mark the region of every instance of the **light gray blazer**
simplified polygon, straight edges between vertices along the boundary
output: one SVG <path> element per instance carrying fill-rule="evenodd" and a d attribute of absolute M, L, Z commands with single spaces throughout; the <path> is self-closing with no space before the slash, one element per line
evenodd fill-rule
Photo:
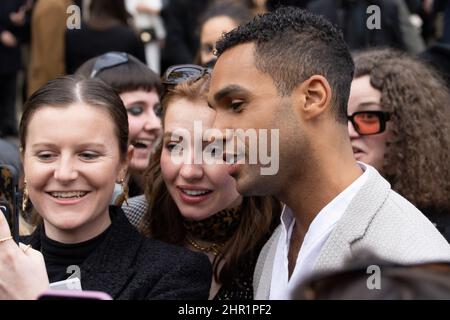
<path fill-rule="evenodd" d="M 315 265 L 315 272 L 334 271 L 342 269 L 346 261 L 356 252 L 362 249 L 369 250 L 381 259 L 401 264 L 414 264 L 435 261 L 450 261 L 450 246 L 445 239 L 425 216 L 407 200 L 392 190 L 389 183 L 372 167 L 366 166 L 369 174 L 366 182 L 355 196 L 325 243 Z M 256 300 L 269 299 L 273 265 L 276 249 L 281 232 L 281 226 L 279 226 L 263 248 L 259 256 L 254 275 L 254 295 Z"/>

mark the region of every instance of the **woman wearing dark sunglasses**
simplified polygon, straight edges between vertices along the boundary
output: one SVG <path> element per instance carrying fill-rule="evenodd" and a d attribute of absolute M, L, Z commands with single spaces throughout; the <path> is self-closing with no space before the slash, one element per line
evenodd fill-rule
<path fill-rule="evenodd" d="M 450 110 L 449 106 L 450 96 L 443 82 L 426 65 L 404 54 L 388 49 L 379 49 L 356 54 L 354 58 L 356 68 L 348 105 L 349 131 L 355 157 L 358 160 L 374 166 L 391 184 L 393 189 L 401 194 L 418 207 L 433 221 L 444 236 L 450 241 L 450 161 L 449 157 L 450 143 Z"/>
<path fill-rule="evenodd" d="M 174 161 L 172 150 L 182 148 L 183 155 L 195 152 L 194 142 L 188 139 L 189 135 L 194 138 L 195 121 L 201 121 L 203 129 L 211 128 L 215 112 L 207 106 L 206 96 L 209 84 L 209 70 L 192 64 L 170 67 L 162 79 L 168 87 L 162 102 L 163 140 L 157 149 L 147 173 L 147 187 L 146 197 L 149 202 L 147 210 L 130 198 L 130 207 L 125 209 L 129 219 L 140 225 L 141 232 L 156 239 L 179 245 L 206 254 L 212 263 L 214 273 L 210 290 L 210 299 L 229 300 L 253 299 L 253 290 L 252 281 L 256 260 L 263 244 L 268 238 L 279 220 L 280 204 L 272 197 L 242 197 L 236 190 L 235 180 L 228 174 L 229 164 L 224 164 L 203 162 L 199 164 Z M 180 131 L 190 133 L 180 137 L 174 133 Z M 209 142 L 204 140 L 203 152 L 207 147 Z"/>

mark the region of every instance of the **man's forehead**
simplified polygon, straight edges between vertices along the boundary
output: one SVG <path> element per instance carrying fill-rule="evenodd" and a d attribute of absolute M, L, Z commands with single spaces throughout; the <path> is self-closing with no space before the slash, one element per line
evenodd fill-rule
<path fill-rule="evenodd" d="M 242 43 L 244 44 L 239 44 L 233 47 L 228 49 L 221 54 L 218 59 L 215 65 L 215 69 L 219 67 L 218 69 L 225 68 L 229 69 L 235 66 L 243 67 L 250 67 L 250 66 L 254 67 L 254 43 Z"/>
<path fill-rule="evenodd" d="M 254 45 L 251 43 L 247 43 L 243 44 L 240 44 L 225 51 L 218 59 L 213 70 L 212 75 L 210 89 L 210 94 L 214 94 L 214 91 L 220 90 L 225 87 L 233 84 L 237 84 L 242 80 L 248 76 L 250 76 L 259 71 L 256 69 L 254 57 Z"/>

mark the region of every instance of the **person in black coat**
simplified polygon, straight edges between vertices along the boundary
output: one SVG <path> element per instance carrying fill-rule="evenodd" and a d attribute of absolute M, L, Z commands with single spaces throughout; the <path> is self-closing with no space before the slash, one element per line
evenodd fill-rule
<path fill-rule="evenodd" d="M 143 236 L 130 223 L 120 207 L 110 206 L 110 215 L 112 224 L 105 234 L 92 243 L 79 243 L 74 245 L 60 244 L 48 238 L 42 225 L 30 236 L 23 239 L 24 244 L 30 244 L 35 249 L 41 251 L 44 256 L 50 282 L 54 282 L 67 279 L 70 275 L 67 271 L 70 265 L 80 265 L 81 282 L 83 290 L 92 290 L 106 292 L 114 299 L 140 300 L 151 299 L 206 299 L 207 295 L 202 293 L 209 291 L 208 283 L 211 279 L 205 276 L 210 272 L 210 265 L 206 265 L 202 253 L 192 254 L 188 250 Z"/>
<path fill-rule="evenodd" d="M 25 1 L 21 0 L 2 0 L 0 3 L 0 115 L 0 136 L 13 136 L 17 135 L 17 125 L 15 105 L 16 101 L 16 87 L 17 73 L 21 67 L 21 57 L 20 44 L 25 34 L 25 28 L 14 18 L 14 14 L 20 10 Z"/>
<path fill-rule="evenodd" d="M 88 21 L 82 23 L 80 29 L 67 29 L 65 35 L 65 62 L 67 74 L 73 74 L 83 63 L 92 58 L 111 51 L 117 51 L 129 53 L 139 59 L 141 62 L 146 63 L 144 45 L 133 28 L 129 24 L 129 15 L 125 7 L 124 0 L 97 0 L 91 2 L 90 9 L 90 15 Z"/>
<path fill-rule="evenodd" d="M 208 297 L 212 273 L 210 263 L 204 255 L 139 235 L 127 220 L 122 210 L 109 204 L 116 181 L 122 184 L 134 149 L 128 145 L 128 126 L 127 113 L 119 96 L 102 81 L 71 76 L 66 76 L 50 81 L 30 97 L 26 103 L 20 126 L 20 138 L 24 172 L 23 209 L 28 208 L 30 201 L 34 206 L 33 221 L 39 221 L 32 236 L 21 239 L 29 246 L 15 244 L 3 215 L 0 215 L 0 299 L 34 299 L 49 287 L 62 286 L 61 281 L 77 277 L 83 290 L 103 291 L 115 299 L 204 299 Z M 72 282 L 65 287 L 71 290 Z"/>
<path fill-rule="evenodd" d="M 198 0 L 194 1 L 182 0 L 171 0 L 169 4 L 161 13 L 167 31 L 167 35 L 162 53 L 162 72 L 171 65 L 191 63 L 194 61 L 196 52 L 198 51 L 199 37 L 196 31 L 199 21 L 201 15 L 214 0 Z"/>
<path fill-rule="evenodd" d="M 315 0 L 307 4 L 306 9 L 316 14 L 322 15 L 342 30 L 344 38 L 350 49 L 361 49 L 374 46 L 388 46 L 400 49 L 407 49 L 403 40 L 400 28 L 399 14 L 397 5 L 394 1 L 380 0 L 369 1 L 341 0 L 337 1 L 333 0 Z M 369 30 L 366 25 L 367 19 L 371 16 L 365 12 L 370 5 L 377 5 L 380 9 L 381 28 Z"/>

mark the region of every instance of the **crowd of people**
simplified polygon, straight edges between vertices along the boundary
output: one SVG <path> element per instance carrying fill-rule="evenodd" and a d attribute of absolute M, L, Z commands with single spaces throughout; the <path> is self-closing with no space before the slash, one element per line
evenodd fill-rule
<path fill-rule="evenodd" d="M 450 294 L 450 145 L 449 37 L 450 1 L 341 1 L 133 0 L 49 1 L 4 0 L 0 1 L 0 133 L 8 140 L 0 140 L 0 164 L 11 164 L 21 172 L 20 243 L 16 243 L 4 216 L 0 214 L 0 299 L 36 299 L 50 287 L 73 278 L 69 270 L 77 265 L 80 290 L 102 291 L 115 300 L 184 299 L 237 300 L 449 298 Z M 369 265 L 385 266 L 382 280 L 390 285 L 382 291 L 370 291 L 362 274 Z M 368 29 L 366 8 L 373 2 L 380 8 L 381 29 Z M 67 7 L 75 4 L 83 10 L 80 28 L 67 28 Z M 261 152 L 252 153 L 255 145 L 265 146 L 278 165 L 275 173 L 266 175 L 267 162 Z M 264 140 L 261 132 L 277 133 Z M 435 22 L 437 14 L 443 17 L 441 24 Z M 423 285 L 411 286 L 418 278 Z"/>

